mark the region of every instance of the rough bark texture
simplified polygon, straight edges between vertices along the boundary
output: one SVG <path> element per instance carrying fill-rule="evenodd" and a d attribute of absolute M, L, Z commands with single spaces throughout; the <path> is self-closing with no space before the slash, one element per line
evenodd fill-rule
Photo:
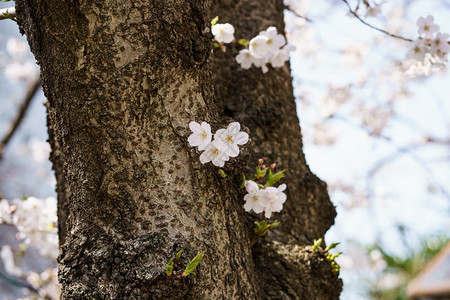
<path fill-rule="evenodd" d="M 66 225 L 69 211 L 68 206 L 68 199 L 70 198 L 69 194 L 70 190 L 66 182 L 64 174 L 64 162 L 61 156 L 61 149 L 59 143 L 58 137 L 55 133 L 55 130 L 52 124 L 51 120 L 55 118 L 48 109 L 49 105 L 49 101 L 45 101 L 45 105 L 47 106 L 47 126 L 49 138 L 48 141 L 51 146 L 50 160 L 52 163 L 52 168 L 54 172 L 56 179 L 57 205 L 58 229 L 58 236 L 60 245 L 63 245 L 65 241 L 65 236 L 67 231 L 67 227 Z"/>
<path fill-rule="evenodd" d="M 211 3 L 200 0 L 104 1 L 18 0 L 16 4 L 19 23 L 41 68 L 43 88 L 48 99 L 48 120 L 54 166 L 58 182 L 61 249 L 60 260 L 60 280 L 63 286 L 63 299 L 148 299 L 152 298 L 193 299 L 329 299 L 338 298 L 341 283 L 330 271 L 330 265 L 318 252 L 310 253 L 305 246 L 324 233 L 333 222 L 334 212 L 327 195 L 325 185 L 308 171 L 302 152 L 300 131 L 296 115 L 288 66 L 262 77 L 258 69 L 247 72 L 238 69 L 231 54 L 214 53 L 214 82 L 210 70 L 211 38 L 209 4 L 215 12 L 220 10 L 221 21 L 232 21 L 239 30 L 236 34 L 249 37 L 273 24 L 282 29 L 281 1 L 215 1 Z M 288 170 L 288 200 L 282 214 L 276 215 L 283 224 L 266 239 L 256 239 L 252 234 L 252 219 L 243 210 L 242 191 L 237 190 L 235 178 L 243 171 L 249 156 L 251 164 L 260 155 Z M 223 117 L 224 113 L 248 127 L 253 141 L 243 148 L 239 159 L 231 162 L 225 169 L 229 176 L 222 180 L 214 166 L 200 164 L 198 151 L 188 146 L 189 121 L 208 121 L 215 130 L 232 119 Z M 206 253 L 195 274 L 183 279 L 165 276 L 164 264 L 179 250 L 184 250 L 178 273 L 199 250 Z"/>
<path fill-rule="evenodd" d="M 281 238 L 283 242 L 309 243 L 314 239 L 323 235 L 334 222 L 335 210 L 329 199 L 325 184 L 312 174 L 306 164 L 302 149 L 302 141 L 293 92 L 289 63 L 282 68 L 272 69 L 264 75 L 258 67 L 246 70 L 239 67 L 234 58 L 241 46 L 236 46 L 225 53 L 216 50 L 213 59 L 214 63 L 213 72 L 220 112 L 229 116 L 242 123 L 250 129 L 255 146 L 252 148 L 251 167 L 256 165 L 257 158 L 261 157 L 265 158 L 268 165 L 275 161 L 280 168 L 287 169 L 286 180 L 289 188 L 287 192 L 289 201 L 285 205 L 286 211 L 279 215 L 283 225 L 278 227 L 278 231 L 285 233 Z M 284 33 L 283 8 L 283 1 L 271 0 L 262 1 L 246 0 L 213 0 L 213 15 L 220 15 L 220 21 L 234 24 L 237 37 L 250 39 L 270 26 L 276 26 L 280 32 Z"/>
<path fill-rule="evenodd" d="M 268 239 L 277 242 L 269 243 L 259 240 L 251 250 L 265 294 L 275 298 L 329 299 L 338 298 L 342 283 L 333 276 L 328 276 L 310 265 L 319 266 L 316 259 L 306 255 L 307 245 L 312 244 L 313 240 L 323 236 L 330 226 L 334 223 L 335 211 L 328 195 L 325 183 L 312 174 L 306 163 L 302 149 L 302 140 L 293 91 L 289 63 L 282 68 L 270 69 L 266 75 L 258 68 L 243 70 L 235 61 L 235 56 L 242 47 L 238 45 L 232 45 L 225 54 L 218 50 L 212 55 L 216 96 L 220 113 L 225 114 L 247 126 L 250 130 L 254 144 L 247 170 L 249 175 L 259 158 L 263 157 L 268 165 L 275 161 L 280 169 L 286 169 L 287 199 L 282 212 L 274 217 L 282 223 L 268 234 Z M 284 34 L 283 2 L 275 0 L 256 1 L 252 0 L 212 0 L 212 17 L 219 15 L 221 23 L 229 22 L 236 27 L 235 37 L 250 39 L 270 26 L 274 26 Z M 297 255 L 290 253 L 291 247 L 301 247 Z M 250 218 L 249 226 L 256 218 Z"/>

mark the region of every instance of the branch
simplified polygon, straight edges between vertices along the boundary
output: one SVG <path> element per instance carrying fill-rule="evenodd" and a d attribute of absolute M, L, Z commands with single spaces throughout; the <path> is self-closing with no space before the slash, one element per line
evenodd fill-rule
<path fill-rule="evenodd" d="M 367 181 L 369 185 L 373 180 L 373 179 L 380 170 L 385 166 L 393 161 L 397 160 L 405 155 L 409 155 L 425 172 L 428 176 L 432 183 L 441 193 L 447 200 L 450 200 L 450 194 L 445 187 L 440 184 L 434 177 L 432 172 L 424 160 L 419 157 L 414 151 L 414 149 L 420 147 L 413 144 L 413 146 L 400 147 L 395 149 L 394 153 L 391 154 L 379 160 L 373 166 L 367 175 Z"/>
<path fill-rule="evenodd" d="M 378 31 L 383 33 L 389 36 L 399 39 L 410 42 L 413 42 L 413 40 L 408 38 L 405 38 L 401 36 L 394 34 L 391 33 L 372 25 L 368 23 L 359 16 L 351 7 L 347 0 L 342 0 L 347 6 L 349 10 L 349 12 L 361 22 L 367 26 Z"/>
<path fill-rule="evenodd" d="M 307 21 L 308 22 L 313 23 L 313 20 L 305 16 L 299 14 L 294 10 L 290 7 L 289 6 L 285 6 L 285 9 L 289 11 L 299 18 L 301 18 Z"/>
<path fill-rule="evenodd" d="M 39 295 L 39 291 L 32 286 L 27 282 L 25 282 L 21 280 L 7 275 L 2 272 L 0 272 L 0 280 L 2 280 L 11 285 L 13 285 L 21 288 L 25 288 L 29 290 L 34 293 Z"/>
<path fill-rule="evenodd" d="M 391 143 L 395 150 L 392 154 L 385 157 L 377 161 L 369 171 L 366 177 L 366 181 L 368 184 L 368 195 L 369 201 L 373 196 L 372 188 L 370 188 L 372 180 L 382 168 L 389 163 L 403 157 L 403 155 L 407 155 L 415 161 L 415 163 L 423 169 L 428 176 L 432 183 L 441 193 L 447 200 L 450 200 L 450 192 L 436 180 L 431 169 L 428 167 L 426 162 L 415 153 L 415 150 L 424 145 L 410 145 L 401 147 L 397 147 L 393 144 L 393 140 L 387 136 L 373 132 L 370 128 L 356 123 L 344 117 L 337 115 L 333 115 L 331 118 L 343 121 L 367 132 L 370 136 L 378 138 L 390 143 Z M 444 139 L 445 140 L 436 139 L 428 136 L 426 142 L 442 145 L 447 145 L 449 141 Z"/>
<path fill-rule="evenodd" d="M 15 7 L 8 7 L 10 8 L 0 9 L 0 20 L 9 19 L 14 20 L 14 19 L 16 16 L 16 12 Z"/>
<path fill-rule="evenodd" d="M 22 103 L 19 107 L 18 113 L 10 126 L 10 128 L 6 134 L 0 142 L 0 161 L 2 158 L 4 149 L 19 126 L 24 117 L 27 110 L 31 101 L 36 93 L 40 85 L 40 80 L 39 76 L 35 77 L 28 86 L 26 94 L 24 99 Z"/>

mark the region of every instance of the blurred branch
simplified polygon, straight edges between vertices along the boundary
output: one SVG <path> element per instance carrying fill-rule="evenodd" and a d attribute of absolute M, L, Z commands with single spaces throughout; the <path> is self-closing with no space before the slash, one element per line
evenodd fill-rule
<path fill-rule="evenodd" d="M 2 272 L 0 272 L 0 279 L 10 284 L 18 287 L 25 288 L 36 294 L 39 294 L 38 290 L 36 289 L 28 283 L 23 281 L 7 275 Z"/>
<path fill-rule="evenodd" d="M 415 150 L 431 143 L 445 146 L 449 144 L 450 141 L 445 139 L 442 140 L 431 137 L 427 137 L 424 143 L 409 145 L 401 147 L 397 147 L 392 139 L 385 135 L 380 134 L 361 124 L 359 124 L 339 115 L 334 115 L 328 119 L 334 119 L 343 121 L 359 129 L 366 131 L 369 136 L 381 139 L 391 144 L 395 152 L 378 160 L 369 171 L 367 174 L 366 180 L 368 185 L 368 195 L 369 201 L 373 196 L 373 189 L 371 188 L 373 179 L 384 166 L 391 162 L 401 158 L 405 155 L 407 155 L 417 163 L 425 172 L 433 184 L 447 200 L 450 200 L 450 192 L 436 180 L 426 162 L 415 153 Z"/>
<path fill-rule="evenodd" d="M 285 9 L 289 11 L 295 15 L 296 17 L 301 18 L 308 22 L 313 23 L 313 20 L 305 16 L 299 14 L 294 10 L 288 6 L 285 6 Z"/>
<path fill-rule="evenodd" d="M 342 0 L 347 6 L 349 10 L 349 12 L 361 22 L 365 25 L 373 29 L 383 33 L 394 38 L 395 38 L 410 42 L 413 42 L 413 40 L 408 38 L 405 38 L 401 36 L 394 34 L 372 25 L 368 23 L 359 16 L 355 10 L 353 10 L 347 0 Z"/>
<path fill-rule="evenodd" d="M 427 163 L 414 152 L 414 149 L 419 148 L 421 145 L 415 145 L 411 146 L 408 146 L 396 148 L 395 152 L 379 160 L 373 166 L 367 174 L 367 181 L 369 185 L 373 180 L 377 173 L 385 166 L 391 162 L 401 158 L 404 155 L 409 155 L 425 172 L 433 183 L 432 183 L 441 193 L 447 200 L 450 200 L 450 194 L 445 187 L 440 184 L 433 175 L 432 171 L 430 169 L 427 165 Z M 379 136 L 381 138 L 387 141 L 392 141 L 389 137 Z M 372 197 L 370 189 L 369 190 L 369 197 Z"/>
<path fill-rule="evenodd" d="M 0 9 L 0 20 L 9 19 L 14 20 L 15 22 L 16 12 L 15 7 L 8 7 L 10 8 Z"/>
<path fill-rule="evenodd" d="M 40 79 L 38 75 L 36 78 L 32 79 L 27 88 L 27 91 L 25 97 L 22 102 L 20 106 L 17 114 L 15 118 L 11 124 L 9 129 L 6 134 L 0 142 L 0 161 L 2 158 L 4 149 L 11 138 L 16 131 L 22 121 L 29 106 L 40 85 Z"/>

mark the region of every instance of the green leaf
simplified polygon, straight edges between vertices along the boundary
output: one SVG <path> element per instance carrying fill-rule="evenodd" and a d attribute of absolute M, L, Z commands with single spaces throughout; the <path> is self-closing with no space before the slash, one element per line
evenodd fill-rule
<path fill-rule="evenodd" d="M 177 262 L 180 258 L 183 250 L 179 250 L 181 251 L 177 252 L 176 257 Z"/>
<path fill-rule="evenodd" d="M 220 168 L 218 172 L 222 178 L 226 178 L 227 176 L 227 174 L 221 169 Z"/>
<path fill-rule="evenodd" d="M 255 234 L 259 236 L 263 236 L 267 234 L 267 233 L 270 228 L 278 226 L 280 224 L 276 219 L 273 223 L 269 224 L 266 220 L 260 221 L 262 222 L 255 221 L 255 226 L 254 230 Z"/>
<path fill-rule="evenodd" d="M 219 17 L 217 16 L 211 20 L 211 23 L 212 27 L 218 23 Z"/>
<path fill-rule="evenodd" d="M 245 48 L 249 48 L 249 40 L 245 39 L 240 39 L 238 40 L 238 44 L 239 44 L 245 47 Z"/>
<path fill-rule="evenodd" d="M 194 271 L 197 266 L 203 257 L 204 256 L 204 252 L 200 252 L 191 260 L 182 274 L 182 277 L 186 277 L 187 276 Z"/>
<path fill-rule="evenodd" d="M 312 251 L 316 251 L 319 246 L 320 248 L 320 244 L 321 245 L 323 240 L 321 239 L 323 238 L 320 238 L 316 240 L 315 239 L 312 247 Z"/>
<path fill-rule="evenodd" d="M 267 180 L 266 187 L 271 186 L 272 186 L 280 180 L 285 177 L 284 172 L 286 171 L 284 170 L 280 171 L 273 174 L 271 169 L 269 169 L 268 179 Z"/>
<path fill-rule="evenodd" d="M 268 168 L 262 169 L 258 167 L 257 166 L 255 175 L 256 179 L 258 179 L 262 178 L 266 175 Z"/>
<path fill-rule="evenodd" d="M 327 257 L 325 258 L 329 261 L 334 261 L 335 259 L 336 258 L 342 254 L 342 252 L 339 252 L 335 254 L 328 253 Z"/>
<path fill-rule="evenodd" d="M 245 184 L 246 178 L 244 173 L 242 173 L 242 182 L 240 188 L 244 188 L 245 186 Z"/>
<path fill-rule="evenodd" d="M 173 258 L 171 258 L 168 263 L 167 265 L 166 263 L 166 273 L 169 278 L 172 274 L 173 268 Z"/>
<path fill-rule="evenodd" d="M 339 246 L 340 242 L 336 243 L 333 243 L 330 245 L 326 247 L 324 251 L 328 252 L 329 250 L 334 249 L 338 244 Z"/>

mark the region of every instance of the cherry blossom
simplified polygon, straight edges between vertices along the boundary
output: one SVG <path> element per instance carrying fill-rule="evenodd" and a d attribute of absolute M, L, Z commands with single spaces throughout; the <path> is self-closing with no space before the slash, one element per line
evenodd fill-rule
<path fill-rule="evenodd" d="M 243 69 L 250 69 L 254 61 L 254 57 L 253 57 L 248 49 L 243 49 L 239 51 L 239 53 L 236 57 L 236 61 L 240 64 Z"/>
<path fill-rule="evenodd" d="M 16 57 L 21 57 L 25 55 L 28 49 L 28 48 L 27 44 L 20 39 L 16 38 L 12 38 L 8 40 L 6 47 L 7 51 L 11 56 Z"/>
<path fill-rule="evenodd" d="M 251 55 L 258 59 L 264 59 L 270 56 L 273 50 L 273 48 L 271 44 L 269 44 L 269 38 L 265 36 L 261 35 L 259 35 L 250 40 L 249 48 Z"/>
<path fill-rule="evenodd" d="M 433 34 L 434 33 L 438 31 L 439 31 L 439 26 L 435 24 L 434 23 L 434 17 L 430 15 L 429 14 L 426 18 L 420 17 L 417 21 L 416 23 L 419 28 L 418 29 L 418 33 L 425 36 L 425 38 L 431 38 Z"/>
<path fill-rule="evenodd" d="M 427 52 L 426 45 L 423 39 L 417 39 L 414 43 L 410 44 L 411 49 L 407 52 L 406 57 L 408 59 L 415 59 L 419 61 L 423 61 Z"/>
<path fill-rule="evenodd" d="M 286 201 L 286 196 L 283 191 L 286 189 L 286 184 L 282 184 L 277 188 L 273 187 L 269 187 L 265 188 L 265 193 L 264 195 L 266 204 L 264 208 L 265 216 L 266 218 L 270 218 L 272 213 L 275 212 L 279 212 L 282 210 L 284 202 Z"/>
<path fill-rule="evenodd" d="M 273 55 L 270 59 L 270 64 L 274 67 L 282 67 L 285 63 L 285 62 L 289 60 L 289 53 L 286 49 L 282 48 L 284 49 L 276 50 Z"/>
<path fill-rule="evenodd" d="M 431 45 L 431 49 L 432 53 L 436 53 L 437 54 L 439 50 L 442 53 L 448 53 L 450 49 L 450 47 L 447 41 L 449 37 L 449 34 L 445 33 L 440 33 L 439 31 L 436 35 L 436 37 L 432 40 Z"/>
<path fill-rule="evenodd" d="M 211 142 L 212 135 L 210 125 L 203 121 L 201 125 L 192 121 L 188 124 L 193 134 L 190 135 L 188 139 L 190 146 L 198 146 L 198 150 L 204 151 L 200 156 L 200 160 L 202 164 L 209 162 L 211 162 L 215 165 L 220 167 L 224 166 L 224 163 L 229 160 L 229 157 L 235 157 L 239 155 L 239 149 L 238 145 L 243 145 L 247 143 L 249 138 L 247 133 L 240 131 L 240 124 L 237 122 L 230 123 L 226 129 L 221 129 L 217 130 L 214 136 L 214 140 Z"/>
<path fill-rule="evenodd" d="M 249 49 L 242 49 L 236 57 L 236 61 L 245 69 L 249 69 L 252 64 L 261 69 L 263 73 L 267 73 L 269 69 L 268 66 L 269 62 L 274 67 L 282 67 L 285 62 L 289 60 L 289 52 L 295 50 L 295 47 L 290 45 L 286 45 L 286 39 L 282 34 L 278 34 L 277 29 L 272 26 L 261 32 L 255 37 L 250 40 L 249 45 Z"/>
<path fill-rule="evenodd" d="M 189 127 L 193 133 L 189 136 L 188 141 L 190 145 L 194 147 L 197 146 L 200 151 L 205 150 L 211 141 L 212 137 L 211 130 L 211 128 L 209 124 L 205 122 L 202 122 L 201 125 L 193 121 L 189 123 Z"/>
<path fill-rule="evenodd" d="M 10 80 L 13 81 L 24 80 L 30 77 L 30 75 L 35 75 L 39 74 L 39 69 L 35 63 L 28 61 L 24 63 L 17 61 L 16 61 L 7 65 L 4 71 L 5 76 Z"/>
<path fill-rule="evenodd" d="M 266 205 L 266 199 L 265 195 L 266 191 L 265 189 L 259 189 L 258 184 L 253 181 L 250 180 L 245 182 L 245 186 L 248 193 L 243 197 L 246 202 L 244 206 L 245 211 L 248 212 L 252 210 L 256 213 L 260 213 L 263 212 Z"/>
<path fill-rule="evenodd" d="M 235 39 L 234 36 L 235 29 L 234 28 L 231 24 L 227 23 L 223 24 L 217 24 L 212 27 L 212 34 L 213 34 L 216 41 L 220 43 L 229 43 L 233 41 Z"/>
<path fill-rule="evenodd" d="M 264 36 L 268 38 L 267 45 L 270 50 L 270 52 L 274 53 L 278 49 L 286 44 L 286 40 L 284 36 L 282 34 L 278 34 L 276 27 L 271 26 L 266 30 L 259 33 L 260 36 Z"/>
<path fill-rule="evenodd" d="M 223 167 L 225 162 L 229 160 L 229 157 L 222 147 L 223 147 L 223 143 L 220 142 L 216 140 L 215 140 L 208 144 L 208 145 L 204 152 L 200 155 L 200 160 L 202 164 L 204 164 L 208 162 L 212 162 L 215 166 L 222 167 Z"/>
<path fill-rule="evenodd" d="M 227 155 L 231 157 L 235 157 L 239 155 L 239 149 L 238 145 L 245 145 L 248 141 L 248 134 L 244 132 L 240 131 L 240 124 L 237 122 L 233 122 L 228 125 L 227 129 L 218 129 L 215 135 L 215 140 L 222 142 L 219 144 L 221 148 Z"/>
<path fill-rule="evenodd" d="M 252 180 L 246 180 L 244 185 L 247 192 L 247 193 L 252 194 L 256 193 L 259 189 L 259 188 L 256 182 Z"/>

